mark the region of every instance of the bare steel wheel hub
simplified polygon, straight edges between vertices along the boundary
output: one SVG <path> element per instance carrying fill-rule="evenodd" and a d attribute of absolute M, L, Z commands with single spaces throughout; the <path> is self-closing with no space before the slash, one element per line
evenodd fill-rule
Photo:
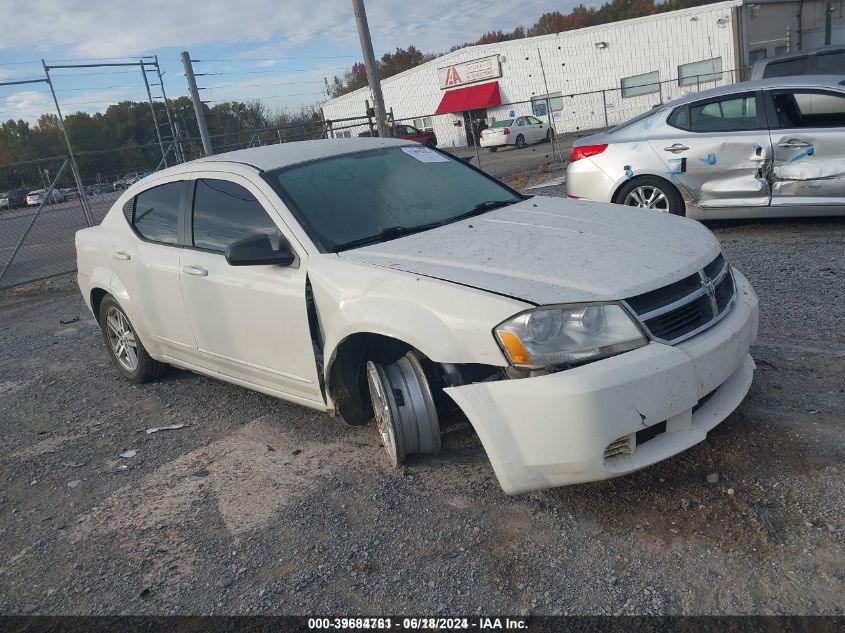
<path fill-rule="evenodd" d="M 635 188 L 628 193 L 624 201 L 624 205 L 669 212 L 669 200 L 663 191 L 657 187 L 649 185 L 644 185 Z"/>
<path fill-rule="evenodd" d="M 129 372 L 134 372 L 138 365 L 137 341 L 129 321 L 121 310 L 113 306 L 107 311 L 106 322 L 108 339 L 113 353 L 119 364 Z"/>
<path fill-rule="evenodd" d="M 367 362 L 367 376 L 376 424 L 385 450 L 392 464 L 397 467 L 407 456 L 413 454 L 438 454 L 441 446 L 439 421 L 427 379 L 419 361 L 414 354 L 410 352 L 394 363 L 385 366 L 371 361 Z"/>

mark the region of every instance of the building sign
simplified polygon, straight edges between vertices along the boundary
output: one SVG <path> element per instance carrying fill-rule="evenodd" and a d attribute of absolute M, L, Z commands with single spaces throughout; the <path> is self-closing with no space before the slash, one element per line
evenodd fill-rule
<path fill-rule="evenodd" d="M 468 62 L 460 63 L 438 69 L 438 81 L 441 89 L 448 89 L 475 82 L 501 77 L 501 68 L 497 54 Z"/>

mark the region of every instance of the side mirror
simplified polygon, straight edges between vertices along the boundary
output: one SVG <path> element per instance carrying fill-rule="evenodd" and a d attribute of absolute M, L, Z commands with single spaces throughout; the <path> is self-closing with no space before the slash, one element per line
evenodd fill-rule
<path fill-rule="evenodd" d="M 229 265 L 236 266 L 270 265 L 289 266 L 295 261 L 295 256 L 288 241 L 283 237 L 279 235 L 279 249 L 274 251 L 269 234 L 259 234 L 239 240 L 228 245 L 225 250 L 225 257 Z"/>

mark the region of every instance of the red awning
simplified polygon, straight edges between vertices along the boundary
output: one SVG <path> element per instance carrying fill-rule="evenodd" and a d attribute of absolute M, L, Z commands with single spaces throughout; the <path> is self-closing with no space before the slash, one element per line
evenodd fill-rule
<path fill-rule="evenodd" d="M 483 108 L 500 105 L 501 101 L 498 81 L 451 90 L 444 94 L 435 114 L 443 114 Z"/>

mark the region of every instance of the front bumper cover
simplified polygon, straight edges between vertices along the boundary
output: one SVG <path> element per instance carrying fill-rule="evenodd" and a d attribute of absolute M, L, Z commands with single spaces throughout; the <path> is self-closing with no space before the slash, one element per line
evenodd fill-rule
<path fill-rule="evenodd" d="M 757 332 L 758 298 L 744 276 L 734 269 L 737 298 L 731 313 L 707 331 L 673 347 L 654 342 L 636 350 L 568 370 L 539 377 L 478 383 L 444 389 L 468 417 L 480 438 L 505 493 L 512 494 L 556 486 L 600 480 L 632 472 L 672 456 L 704 440 L 708 431 L 722 421 L 739 405 L 750 387 L 755 366 L 748 352 Z M 632 438 L 632 453 L 605 459 L 607 446 L 627 436 Z M 633 444 L 634 433 L 664 422 L 667 430 L 639 446 Z"/>

